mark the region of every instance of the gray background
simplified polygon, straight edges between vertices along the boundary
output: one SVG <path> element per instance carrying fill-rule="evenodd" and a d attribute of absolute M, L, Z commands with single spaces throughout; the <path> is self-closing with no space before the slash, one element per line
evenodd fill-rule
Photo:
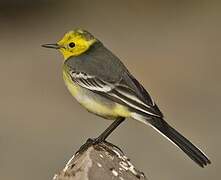
<path fill-rule="evenodd" d="M 109 125 L 110 121 L 104 121 L 100 118 L 85 111 L 71 96 L 64 86 L 61 74 L 62 56 L 56 51 L 40 48 L 40 44 L 55 42 L 61 38 L 65 32 L 77 27 L 85 28 L 94 34 L 124 62 L 135 76 L 149 91 L 156 101 L 170 123 L 208 154 L 212 161 L 212 165 L 202 169 L 195 164 L 186 156 L 174 146 L 149 127 L 130 119 L 117 129 L 109 140 L 123 149 L 137 167 L 145 172 L 150 180 L 181 180 L 192 179 L 197 180 L 220 179 L 221 163 L 220 118 L 221 96 L 220 71 L 221 65 L 220 61 L 221 53 L 220 44 L 221 36 L 221 1 L 200 1 L 190 0 L 184 1 L 144 0 L 134 1 L 130 0 L 126 1 L 110 0 L 112 1 L 85 0 L 77 1 L 73 0 L 55 1 L 0 1 L 0 85 L 0 179 L 9 180 L 44 180 L 51 179 L 54 173 L 61 169 L 71 156 L 88 137 L 95 137 Z"/>

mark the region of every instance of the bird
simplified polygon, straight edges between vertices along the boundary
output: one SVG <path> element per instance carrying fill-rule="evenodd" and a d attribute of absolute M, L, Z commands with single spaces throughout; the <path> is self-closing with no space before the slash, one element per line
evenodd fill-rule
<path fill-rule="evenodd" d="M 203 167 L 211 163 L 208 157 L 202 151 L 176 130 L 166 121 L 163 114 L 155 102 L 147 91 L 143 86 L 130 72 L 120 59 L 113 53 L 98 39 L 88 31 L 80 28 L 76 28 L 66 33 L 61 40 L 56 43 L 42 45 L 43 47 L 56 49 L 63 55 L 62 72 L 65 84 L 73 97 L 88 111 L 106 119 L 114 120 L 112 124 L 102 133 L 97 138 L 93 139 L 93 143 L 99 143 L 105 141 L 108 136 L 127 118 L 132 118 L 152 127 L 158 132 L 165 137 L 184 152 L 188 156 L 201 167 Z"/>

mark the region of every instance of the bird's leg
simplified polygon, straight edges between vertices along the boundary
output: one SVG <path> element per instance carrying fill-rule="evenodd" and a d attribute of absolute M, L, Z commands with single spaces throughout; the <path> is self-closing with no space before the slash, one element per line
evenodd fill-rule
<path fill-rule="evenodd" d="M 105 130 L 105 131 L 101 133 L 98 137 L 93 139 L 89 138 L 85 144 L 81 146 L 77 153 L 80 152 L 84 151 L 85 150 L 92 145 L 97 144 L 106 140 L 107 137 L 122 123 L 125 119 L 124 117 L 120 117 L 118 118 L 106 129 Z"/>
<path fill-rule="evenodd" d="M 102 142 L 105 141 L 108 136 L 122 123 L 125 119 L 126 118 L 120 117 L 116 119 L 108 128 L 95 139 L 96 143 Z"/>

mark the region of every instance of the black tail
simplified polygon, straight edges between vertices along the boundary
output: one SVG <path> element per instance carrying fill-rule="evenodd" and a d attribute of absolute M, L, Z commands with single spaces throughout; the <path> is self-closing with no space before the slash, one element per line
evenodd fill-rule
<path fill-rule="evenodd" d="M 205 154 L 195 146 L 188 140 L 178 132 L 165 121 L 163 119 L 159 118 L 155 118 L 151 120 L 148 119 L 148 121 L 152 126 L 158 130 L 164 135 L 177 145 L 178 147 L 182 149 L 182 151 L 186 153 L 192 160 L 196 162 L 199 166 L 203 167 L 211 163 L 211 162 Z"/>

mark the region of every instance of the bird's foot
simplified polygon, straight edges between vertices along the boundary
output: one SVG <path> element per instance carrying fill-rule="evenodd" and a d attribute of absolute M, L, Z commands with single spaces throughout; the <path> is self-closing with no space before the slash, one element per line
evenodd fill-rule
<path fill-rule="evenodd" d="M 87 139 L 86 143 L 82 145 L 78 151 L 77 150 L 76 155 L 77 153 L 81 153 L 85 151 L 91 146 L 98 144 L 104 141 L 105 141 L 105 140 L 99 137 L 97 138 L 91 138 Z"/>

